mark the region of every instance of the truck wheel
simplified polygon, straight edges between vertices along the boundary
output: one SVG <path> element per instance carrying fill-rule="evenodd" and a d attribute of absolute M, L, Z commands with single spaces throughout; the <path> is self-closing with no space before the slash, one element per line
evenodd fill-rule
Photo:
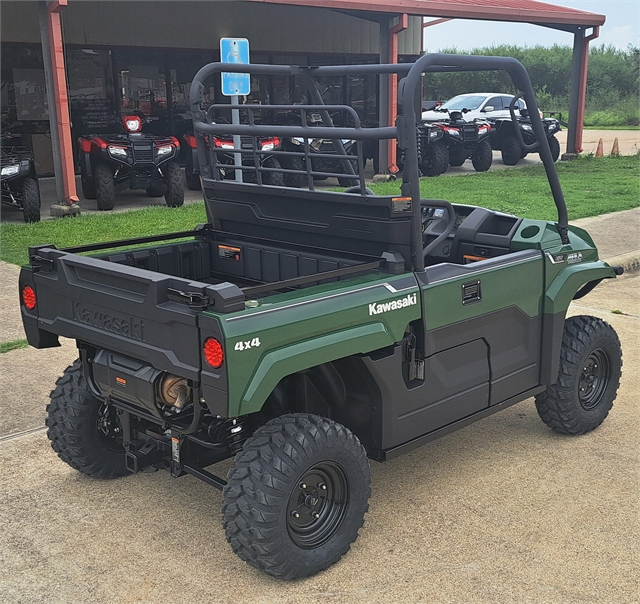
<path fill-rule="evenodd" d="M 535 402 L 538 413 L 544 422 L 556 432 L 574 435 L 584 434 L 594 429 L 602 423 L 612 407 L 620 381 L 622 362 L 622 353 L 619 340 L 615 331 L 610 325 L 598 318 L 590 316 L 576 316 L 568 319 L 565 323 L 558 378 L 555 384 L 547 387 L 546 391 L 536 396 Z"/>
<path fill-rule="evenodd" d="M 514 136 L 505 136 L 501 143 L 501 155 L 503 163 L 510 166 L 516 165 L 521 160 L 521 147 L 518 139 Z"/>
<path fill-rule="evenodd" d="M 264 184 L 275 186 L 285 186 L 285 177 L 284 173 L 280 172 L 266 172 L 268 173 L 263 173 L 262 178 Z M 263 163 L 263 167 L 277 169 L 281 169 L 281 165 L 279 161 L 274 157 L 268 157 Z"/>
<path fill-rule="evenodd" d="M 194 168 L 192 159 L 188 158 L 185 164 L 185 176 L 187 187 L 190 190 L 198 191 L 201 190 L 201 184 L 199 174 L 194 174 Z"/>
<path fill-rule="evenodd" d="M 170 162 L 165 166 L 165 171 L 167 186 L 165 196 L 165 200 L 168 207 L 178 207 L 183 205 L 184 201 L 184 185 L 181 168 L 176 162 Z"/>
<path fill-rule="evenodd" d="M 108 165 L 101 163 L 96 166 L 95 173 L 96 199 L 98 209 L 102 211 L 113 210 L 115 203 L 115 186 L 112 172 Z"/>
<path fill-rule="evenodd" d="M 488 141 L 484 140 L 477 145 L 471 157 L 473 167 L 477 171 L 481 172 L 488 171 L 492 164 L 492 150 Z"/>
<path fill-rule="evenodd" d="M 47 434 L 53 448 L 61 459 L 75 469 L 89 476 L 106 479 L 113 478 L 127 474 L 124 451 L 119 439 L 120 427 L 113 408 L 103 404 L 89 392 L 80 360 L 76 360 L 56 383 L 56 387 L 50 394 L 51 401 L 47 408 L 48 416 L 46 420 Z"/>
<path fill-rule="evenodd" d="M 349 549 L 364 521 L 370 494 L 370 472 L 366 453 L 360 442 L 347 428 L 328 419 L 306 414 L 288 414 L 275 419 L 262 426 L 245 443 L 228 475 L 228 483 L 223 492 L 224 525 L 227 539 L 235 553 L 252 566 L 275 577 L 293 579 L 314 575 L 338 561 Z"/>
<path fill-rule="evenodd" d="M 22 185 L 22 202 L 23 218 L 26 223 L 40 222 L 40 206 L 41 206 L 38 183 L 34 178 L 24 178 Z"/>
<path fill-rule="evenodd" d="M 419 170 L 423 176 L 432 177 L 445 173 L 449 164 L 449 151 L 446 145 L 440 142 L 427 145 L 426 149 L 425 149 L 423 161 L 419 162 Z"/>
<path fill-rule="evenodd" d="M 83 195 L 86 199 L 96 199 L 96 184 L 94 178 L 89 177 L 84 166 L 84 161 L 81 161 L 81 187 Z"/>
<path fill-rule="evenodd" d="M 558 140 L 555 136 L 552 136 L 547 139 L 551 152 L 552 158 L 555 164 L 558 159 L 560 155 L 560 144 Z"/>
<path fill-rule="evenodd" d="M 301 157 L 291 156 L 293 157 L 283 157 L 280 159 L 280 163 L 283 168 L 293 170 L 299 171 L 299 174 L 284 174 L 284 182 L 287 187 L 298 188 L 304 187 L 307 179 L 306 174 L 303 173 L 304 169 L 303 162 Z"/>

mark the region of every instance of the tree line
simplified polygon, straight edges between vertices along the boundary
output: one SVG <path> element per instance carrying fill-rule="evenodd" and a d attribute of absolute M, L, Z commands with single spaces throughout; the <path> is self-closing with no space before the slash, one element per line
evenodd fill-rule
<path fill-rule="evenodd" d="M 585 125 L 598 127 L 619 126 L 640 126 L 640 48 L 629 46 L 627 50 L 621 50 L 611 46 L 591 46 L 589 55 L 586 104 Z M 529 72 L 541 110 L 547 112 L 556 111 L 568 116 L 573 51 L 570 46 L 534 47 L 523 47 L 507 45 L 500 45 L 475 49 L 467 54 L 506 56 L 518 59 Z M 431 99 L 443 100 L 464 92 L 514 92 L 509 76 L 502 72 L 454 73 L 428 74 L 425 78 L 425 97 Z M 458 52 L 454 47 L 440 52 L 453 53 Z"/>

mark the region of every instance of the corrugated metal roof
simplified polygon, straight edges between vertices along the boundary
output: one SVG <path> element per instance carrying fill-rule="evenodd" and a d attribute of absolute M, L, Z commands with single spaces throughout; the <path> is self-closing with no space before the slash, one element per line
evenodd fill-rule
<path fill-rule="evenodd" d="M 541 24 L 583 26 L 591 27 L 604 25 L 605 16 L 572 8 L 530 0 L 392 0 L 324 0 L 320 3 L 316 0 L 251 0 L 251 1 L 309 6 L 320 8 L 336 9 L 396 14 L 401 13 L 427 17 L 477 19 Z"/>

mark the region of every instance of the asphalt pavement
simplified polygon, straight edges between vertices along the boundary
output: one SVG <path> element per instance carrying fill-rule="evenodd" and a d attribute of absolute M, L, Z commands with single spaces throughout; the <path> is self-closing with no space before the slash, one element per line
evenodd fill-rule
<path fill-rule="evenodd" d="M 638 528 L 640 425 L 640 274 L 633 272 L 603 284 L 571 306 L 570 314 L 590 314 L 603 318 L 619 332 L 624 354 L 623 376 L 617 399 L 608 419 L 596 431 L 580 437 L 563 437 L 552 432 L 539 419 L 531 399 L 385 464 L 372 463 L 372 496 L 366 522 L 350 552 L 339 563 L 315 577 L 291 583 L 274 580 L 244 564 L 228 547 L 221 524 L 221 492 L 189 476 L 174 480 L 166 472 L 134 475 L 113 481 L 87 479 L 60 461 L 50 447 L 43 426 L 48 395 L 60 373 L 77 357 L 74 343 L 66 341 L 61 348 L 40 351 L 28 348 L 0 354 L 0 456 L 4 473 L 0 496 L 0 603 L 131 603 L 190 602 L 242 604 L 367 603 L 638 604 L 640 591 Z M 640 258 L 640 208 L 575 222 L 589 230 L 606 260 L 633 270 Z M 23 338 L 17 295 L 17 267 L 0 263 L 1 342 Z M 229 460 L 214 470 L 223 477 L 230 465 Z"/>

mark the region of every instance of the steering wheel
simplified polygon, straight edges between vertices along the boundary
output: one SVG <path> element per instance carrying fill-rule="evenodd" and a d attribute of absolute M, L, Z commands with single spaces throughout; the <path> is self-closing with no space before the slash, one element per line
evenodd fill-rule
<path fill-rule="evenodd" d="M 443 208 L 445 211 L 445 216 L 436 218 L 436 220 L 446 220 L 446 224 L 442 233 L 437 236 L 434 240 L 423 249 L 423 258 L 425 258 L 432 252 L 450 235 L 454 228 L 456 216 L 452 204 L 445 200 L 421 200 L 420 203 L 421 207 Z M 423 220 L 423 231 L 425 224 L 425 220 Z"/>

